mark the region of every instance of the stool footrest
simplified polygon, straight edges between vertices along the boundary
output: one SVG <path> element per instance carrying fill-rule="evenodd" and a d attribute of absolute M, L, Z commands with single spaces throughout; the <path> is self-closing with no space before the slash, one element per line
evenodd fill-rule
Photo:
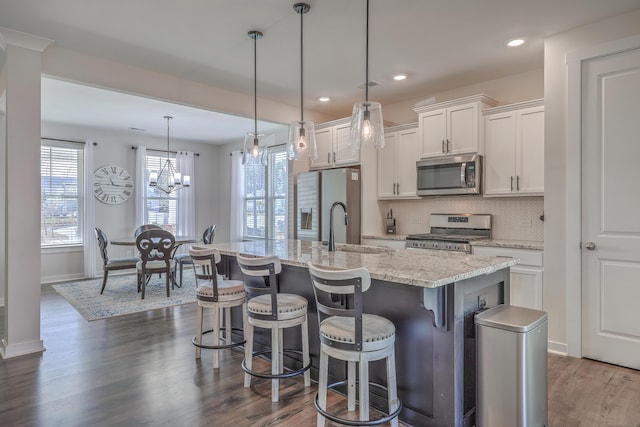
<path fill-rule="evenodd" d="M 318 401 L 318 394 L 315 395 L 314 404 L 317 412 L 327 419 L 333 422 L 349 426 L 373 426 L 386 423 L 399 416 L 402 409 L 402 403 L 398 398 L 398 406 L 395 411 L 380 419 L 363 421 L 357 420 L 352 420 L 341 418 L 329 413 L 321 408 L 320 407 Z M 327 390 L 333 389 L 338 386 L 347 384 L 348 380 L 344 380 L 328 385 Z M 369 382 L 369 387 L 385 390 L 388 388 L 378 383 Z"/>
<path fill-rule="evenodd" d="M 301 374 L 310 369 L 311 365 L 311 362 L 299 369 L 294 371 L 290 371 L 285 373 L 279 374 L 270 374 L 262 373 L 250 370 L 246 367 L 246 360 L 243 359 L 241 366 L 243 370 L 247 373 L 251 375 L 259 378 L 274 379 L 281 379 L 293 377 Z M 267 354 L 271 354 L 271 349 L 264 349 L 266 350 L 256 351 L 252 353 L 252 357 Z M 285 354 L 292 353 L 300 355 L 304 355 L 302 351 L 293 349 L 283 349 L 282 353 Z"/>
<path fill-rule="evenodd" d="M 238 346 L 245 344 L 247 340 L 243 340 L 238 342 L 230 342 L 229 344 L 213 346 L 214 345 L 207 345 L 196 342 L 196 336 L 194 336 L 192 340 L 192 344 L 197 347 L 205 349 L 212 349 L 216 350 L 232 348 Z M 232 328 L 231 330 L 235 332 L 245 332 L 240 328 Z M 213 333 L 213 329 L 208 330 L 204 331 L 203 334 Z M 225 342 L 227 341 L 227 337 L 225 337 Z"/>

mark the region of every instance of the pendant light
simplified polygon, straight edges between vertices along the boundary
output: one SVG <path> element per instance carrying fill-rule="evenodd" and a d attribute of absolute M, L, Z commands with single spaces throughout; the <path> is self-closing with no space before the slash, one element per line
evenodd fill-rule
<path fill-rule="evenodd" d="M 307 157 L 315 160 L 317 157 L 317 150 L 314 123 L 304 120 L 303 96 L 304 80 L 303 65 L 304 59 L 303 52 L 303 17 L 310 9 L 310 5 L 306 3 L 297 3 L 292 7 L 300 16 L 300 120 L 290 124 L 287 148 L 287 155 L 290 160 Z"/>
<path fill-rule="evenodd" d="M 167 121 L 167 158 L 159 173 L 157 172 L 151 172 L 149 176 L 149 186 L 157 188 L 167 194 L 169 194 L 179 189 L 190 186 L 190 176 L 186 175 L 184 176 L 179 172 L 176 169 L 170 159 L 170 154 L 169 121 L 174 118 L 171 116 L 163 116 Z"/>
<path fill-rule="evenodd" d="M 369 0 L 366 0 L 366 64 L 365 87 L 365 101 L 356 103 L 353 105 L 351 124 L 351 136 L 349 143 L 352 150 L 356 151 L 365 146 L 373 146 L 377 148 L 383 148 L 385 143 L 381 104 L 377 102 L 369 101 L 368 95 L 369 83 Z"/>
<path fill-rule="evenodd" d="M 258 134 L 257 127 L 257 40 L 263 37 L 263 33 L 259 31 L 253 30 L 248 32 L 248 36 L 254 41 L 254 131 L 246 134 L 242 161 L 243 165 L 262 165 L 266 166 L 268 158 L 267 147 L 260 147 L 260 138 L 265 136 L 262 134 Z"/>

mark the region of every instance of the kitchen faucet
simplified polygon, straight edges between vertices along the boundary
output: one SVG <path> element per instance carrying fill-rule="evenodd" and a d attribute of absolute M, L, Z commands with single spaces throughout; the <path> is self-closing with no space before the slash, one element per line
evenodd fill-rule
<path fill-rule="evenodd" d="M 345 212 L 344 217 L 345 225 L 348 225 L 348 217 L 346 205 L 339 201 L 335 201 L 332 205 L 330 209 L 330 217 L 329 238 L 328 251 L 335 251 L 334 233 L 333 218 L 333 211 L 336 206 L 341 206 Z"/>

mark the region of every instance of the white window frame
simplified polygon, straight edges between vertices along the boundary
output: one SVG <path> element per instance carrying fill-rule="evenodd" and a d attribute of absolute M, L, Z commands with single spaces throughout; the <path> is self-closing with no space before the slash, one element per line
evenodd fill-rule
<path fill-rule="evenodd" d="M 175 191 L 169 194 L 167 194 L 156 187 L 147 186 L 146 191 L 145 216 L 147 224 L 153 224 L 161 226 L 164 229 L 176 234 L 177 226 L 177 209 L 178 199 Z M 166 162 L 167 158 L 166 153 L 159 154 L 149 153 L 148 149 L 146 156 L 145 163 L 145 182 L 147 182 L 151 172 L 155 172 L 159 173 L 162 166 Z M 159 212 L 150 210 L 151 205 L 157 203 L 160 205 L 165 201 L 167 205 L 166 219 L 158 221 L 162 216 Z M 169 157 L 175 166 L 176 159 L 175 154 L 170 153 Z"/>
<path fill-rule="evenodd" d="M 84 226 L 84 200 L 85 196 L 84 167 L 84 143 L 46 139 L 42 138 L 41 144 L 41 248 L 44 249 L 82 246 L 84 242 L 83 230 Z M 43 236 L 53 232 L 54 226 L 63 229 L 64 222 L 71 224 L 71 228 L 75 228 L 75 236 L 67 234 L 67 238 L 54 239 L 50 238 L 45 240 Z M 60 184 L 53 183 L 57 174 L 58 179 L 70 180 L 70 182 L 62 182 L 63 192 L 58 192 L 54 189 Z M 50 173 L 52 161 L 57 163 L 55 173 Z M 64 152 L 71 155 L 65 159 Z M 74 211 L 73 206 L 74 200 L 76 205 Z M 75 218 L 75 223 L 70 219 Z M 55 154 L 57 158 L 51 156 Z"/>
<path fill-rule="evenodd" d="M 290 164 L 286 156 L 286 146 L 282 146 L 271 148 L 268 153 L 268 162 L 267 166 L 263 166 L 259 165 L 255 166 L 251 165 L 245 166 L 245 188 L 242 211 L 243 217 L 243 240 L 284 239 L 288 239 L 288 184 Z M 248 208 L 249 203 L 252 202 L 263 204 L 264 214 L 264 235 L 252 234 L 248 232 L 248 220 L 251 213 Z M 275 188 L 274 163 L 278 157 L 286 166 L 285 174 L 287 181 L 284 185 L 285 194 L 274 195 Z M 264 175 L 264 183 L 266 188 L 259 194 L 252 193 L 247 189 L 252 185 L 250 176 L 251 168 L 258 168 L 263 169 Z M 283 201 L 284 210 L 282 214 L 275 214 L 276 201 Z M 282 223 L 280 227 L 276 226 L 277 217 L 282 217 Z M 276 231 L 279 227 L 280 232 Z"/>

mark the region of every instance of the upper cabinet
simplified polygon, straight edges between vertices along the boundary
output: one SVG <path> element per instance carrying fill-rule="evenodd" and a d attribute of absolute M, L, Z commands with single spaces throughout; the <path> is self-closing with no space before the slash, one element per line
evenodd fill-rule
<path fill-rule="evenodd" d="M 497 101 L 483 94 L 482 94 L 441 103 L 419 107 L 413 110 L 418 114 L 418 137 L 420 145 L 419 157 L 424 158 L 473 153 L 483 153 L 482 113 L 483 109 L 497 105 Z"/>
<path fill-rule="evenodd" d="M 510 196 L 543 195 L 544 189 L 544 108 L 543 99 L 484 110 L 485 120 L 485 137 L 486 143 L 485 170 L 485 189 L 484 194 L 488 196 Z"/>
<path fill-rule="evenodd" d="M 321 124 L 316 126 L 316 141 L 318 154 L 317 159 L 310 161 L 310 167 L 314 169 L 329 168 L 333 167 L 355 165 L 360 163 L 360 154 L 359 150 L 354 152 L 349 146 L 350 130 L 350 118 L 347 118 Z"/>
<path fill-rule="evenodd" d="M 416 162 L 419 156 L 418 125 L 414 124 L 398 126 L 385 129 L 385 147 L 377 151 L 378 166 L 377 181 L 377 199 L 418 198 L 416 191 L 417 178 L 416 173 Z"/>

